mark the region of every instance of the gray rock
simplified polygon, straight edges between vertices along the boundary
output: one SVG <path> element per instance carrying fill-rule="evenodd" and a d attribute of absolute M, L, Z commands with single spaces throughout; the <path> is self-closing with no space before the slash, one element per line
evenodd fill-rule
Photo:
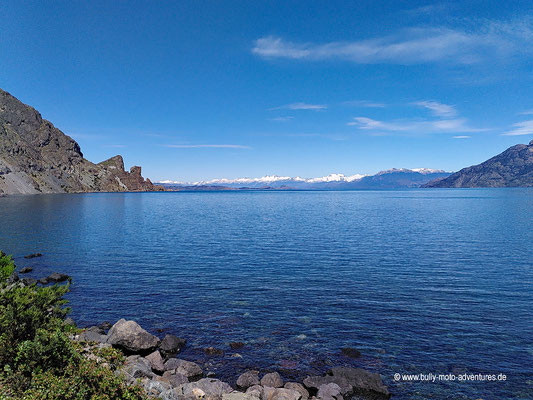
<path fill-rule="evenodd" d="M 70 278 L 67 274 L 58 273 L 54 273 L 50 275 L 47 278 L 48 281 L 51 282 L 57 283 L 66 281 L 67 280 Z"/>
<path fill-rule="evenodd" d="M 232 392 L 233 390 L 230 385 L 219 380 L 210 378 L 203 378 L 196 382 L 188 383 L 181 386 L 182 394 L 187 398 L 197 398 L 199 393 L 203 392 L 205 395 L 205 399 L 210 400 L 221 400 L 223 395 Z"/>
<path fill-rule="evenodd" d="M 273 373 L 268 373 L 264 375 L 260 382 L 262 386 L 266 386 L 275 388 L 279 388 L 283 387 L 283 381 L 280 375 L 276 372 L 271 372 Z"/>
<path fill-rule="evenodd" d="M 184 375 L 180 373 L 176 373 L 175 370 L 171 370 L 173 371 L 165 371 L 163 374 L 163 379 L 167 380 L 169 384 L 173 387 L 179 387 L 179 386 L 189 382 L 188 378 Z"/>
<path fill-rule="evenodd" d="M 65 325 L 69 325 L 75 327 L 76 327 L 76 323 L 75 322 L 72 318 L 68 317 L 64 320 Z"/>
<path fill-rule="evenodd" d="M 161 373 L 164 371 L 164 361 L 160 354 L 161 353 L 157 350 L 145 357 L 148 361 L 150 364 L 153 371 Z"/>
<path fill-rule="evenodd" d="M 260 383 L 259 376 L 258 377 L 259 373 L 258 371 L 251 370 L 253 371 L 248 371 L 244 373 L 239 376 L 236 382 L 237 387 L 238 387 L 242 389 L 246 389 L 252 386 L 261 384 Z"/>
<path fill-rule="evenodd" d="M 38 282 L 43 285 L 47 285 L 49 282 L 48 278 L 45 277 L 43 278 L 38 279 Z"/>
<path fill-rule="evenodd" d="M 300 400 L 302 396 L 300 392 L 295 390 L 283 388 L 276 388 L 265 386 L 263 392 L 262 396 L 262 400 Z"/>
<path fill-rule="evenodd" d="M 24 256 L 24 258 L 29 259 L 35 258 L 38 257 L 42 257 L 42 254 L 40 253 L 35 253 L 31 254 Z"/>
<path fill-rule="evenodd" d="M 233 392 L 225 394 L 222 395 L 222 400 L 261 400 L 260 395 L 256 392 L 247 393 L 243 393 L 238 391 L 233 391 Z"/>
<path fill-rule="evenodd" d="M 164 363 L 164 370 L 166 371 L 173 370 L 177 373 L 181 374 L 189 378 L 194 378 L 202 375 L 203 373 L 202 368 L 197 364 L 193 362 L 188 361 L 175 358 L 171 358 Z"/>
<path fill-rule="evenodd" d="M 157 380 L 153 380 L 145 378 L 142 383 L 143 383 L 143 387 L 146 393 L 150 396 L 159 396 L 161 393 L 166 391 L 172 389 L 171 385 L 168 383 L 161 381 Z"/>
<path fill-rule="evenodd" d="M 307 400 L 309 397 L 309 393 L 302 384 L 294 382 L 289 382 L 285 383 L 284 388 L 285 388 L 298 391 L 302 396 L 301 400 Z"/>
<path fill-rule="evenodd" d="M 154 350 L 155 350 L 159 343 L 159 339 L 143 329 L 134 321 L 126 321 L 125 319 L 121 319 L 108 331 L 108 342 L 115 347 L 122 349 L 128 352 L 144 354 L 149 353 Z"/>
<path fill-rule="evenodd" d="M 327 373 L 335 378 L 344 379 L 352 385 L 355 394 L 368 395 L 385 399 L 389 399 L 391 395 L 387 388 L 383 383 L 380 374 L 370 372 L 359 368 L 339 367 L 334 367 Z"/>
<path fill-rule="evenodd" d="M 111 329 L 112 325 L 110 322 L 106 321 L 98 325 L 98 328 L 104 332 L 102 333 L 105 333 Z"/>
<path fill-rule="evenodd" d="M 335 383 L 328 383 L 330 384 L 321 385 L 318 390 L 317 396 L 317 399 L 324 400 L 343 400 L 343 396 L 341 393 L 341 388 Z"/>
<path fill-rule="evenodd" d="M 94 331 L 88 330 L 87 330 L 83 332 L 78 336 L 78 341 L 83 342 L 85 342 L 106 343 L 108 338 L 106 335 L 103 335 Z"/>
<path fill-rule="evenodd" d="M 29 286 L 33 285 L 37 283 L 37 280 L 33 278 L 23 278 L 19 281 L 25 286 Z"/>
<path fill-rule="evenodd" d="M 19 273 L 23 274 L 28 273 L 33 271 L 33 268 L 31 267 L 24 267 L 19 270 Z"/>
<path fill-rule="evenodd" d="M 14 272 L 7 278 L 6 283 L 8 285 L 18 282 L 20 280 L 19 276 L 17 272 Z"/>
<path fill-rule="evenodd" d="M 160 393 L 159 398 L 162 400 L 183 400 L 185 399 L 180 388 L 173 388 Z"/>
<path fill-rule="evenodd" d="M 303 380 L 303 384 L 314 393 L 316 393 L 320 387 L 320 386 L 330 384 L 328 383 L 333 383 L 337 384 L 340 388 L 343 395 L 347 395 L 352 393 L 353 389 L 352 384 L 345 378 L 341 376 L 335 376 L 327 375 L 325 376 L 308 376 Z"/>
<path fill-rule="evenodd" d="M 122 370 L 125 374 L 128 381 L 133 382 L 140 378 L 152 378 L 155 376 L 151 369 L 150 365 L 148 361 L 142 357 L 137 355 L 133 355 L 128 357 Z"/>
<path fill-rule="evenodd" d="M 257 397 L 262 398 L 264 390 L 265 389 L 261 386 L 259 385 L 255 385 L 250 387 L 246 390 L 246 394 L 251 394 Z"/>
<path fill-rule="evenodd" d="M 163 339 L 160 344 L 159 349 L 163 357 L 167 359 L 177 354 L 184 348 L 186 344 L 186 340 L 173 335 L 167 334 Z"/>
<path fill-rule="evenodd" d="M 206 355 L 213 356 L 222 356 L 224 355 L 224 351 L 222 349 L 218 349 L 213 347 L 208 347 L 203 350 Z"/>

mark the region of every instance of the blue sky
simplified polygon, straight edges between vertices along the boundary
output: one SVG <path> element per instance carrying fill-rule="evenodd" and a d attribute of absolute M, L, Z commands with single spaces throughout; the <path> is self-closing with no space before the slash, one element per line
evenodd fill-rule
<path fill-rule="evenodd" d="M 0 4 L 0 87 L 38 109 L 48 119 L 79 142 L 86 157 L 95 163 L 121 153 L 127 165 L 142 164 L 144 175 L 156 180 L 169 179 L 187 181 L 216 178 L 255 177 L 270 174 L 315 177 L 331 173 L 366 174 L 394 167 L 423 167 L 454 170 L 480 162 L 515 144 L 533 140 L 533 3 L 529 1 L 476 1 L 438 2 L 416 1 L 212 1 L 88 1 L 5 1 Z"/>

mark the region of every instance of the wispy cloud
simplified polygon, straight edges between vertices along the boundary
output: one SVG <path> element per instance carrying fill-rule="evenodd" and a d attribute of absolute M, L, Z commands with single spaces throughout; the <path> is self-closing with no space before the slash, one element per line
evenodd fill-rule
<path fill-rule="evenodd" d="M 529 109 L 531 110 L 527 110 L 519 113 L 519 115 L 533 115 L 533 109 Z"/>
<path fill-rule="evenodd" d="M 472 137 L 470 136 L 464 135 L 460 135 L 458 136 L 453 136 L 453 139 L 469 139 Z"/>
<path fill-rule="evenodd" d="M 439 120 L 422 120 L 418 119 L 406 120 L 394 120 L 390 122 L 377 120 L 365 117 L 356 117 L 353 121 L 348 123 L 348 125 L 355 126 L 362 130 L 368 131 L 397 133 L 416 134 L 447 133 L 453 133 L 478 132 L 485 131 L 488 129 L 475 128 L 468 125 L 468 121 L 464 118 L 460 118 Z"/>
<path fill-rule="evenodd" d="M 300 102 L 296 102 L 298 103 L 293 103 L 277 107 L 271 108 L 269 109 L 270 111 L 286 109 L 291 110 L 303 110 L 322 111 L 328 108 L 326 105 L 316 104 L 312 104 Z"/>
<path fill-rule="evenodd" d="M 122 148 L 126 147 L 126 145 L 118 144 L 111 144 L 107 145 L 102 145 L 102 147 L 115 148 Z"/>
<path fill-rule="evenodd" d="M 271 118 L 268 120 L 279 122 L 287 122 L 292 120 L 295 118 L 292 116 L 282 116 L 278 117 Z"/>
<path fill-rule="evenodd" d="M 343 105 L 350 106 L 360 107 L 373 108 L 385 108 L 386 106 L 384 103 L 376 102 L 365 100 L 355 100 L 351 101 L 346 101 L 342 103 Z"/>
<path fill-rule="evenodd" d="M 423 107 L 431 111 L 433 115 L 440 117 L 453 117 L 457 115 L 457 112 L 454 106 L 449 105 L 441 103 L 434 101 L 420 101 L 413 103 L 418 106 Z"/>
<path fill-rule="evenodd" d="M 320 60 L 339 59 L 361 64 L 391 63 L 396 64 L 410 64 L 431 63 L 445 61 L 451 64 L 470 64 L 501 60 L 509 60 L 513 55 L 533 54 L 533 25 L 529 19 L 508 22 L 490 21 L 481 22 L 475 21 L 470 29 L 446 28 L 448 27 L 432 28 L 420 27 L 403 30 L 394 35 L 363 40 L 330 42 L 320 44 L 308 42 L 293 42 L 277 36 L 268 36 L 257 39 L 252 49 L 252 53 L 264 58 L 281 58 L 297 60 Z"/>
<path fill-rule="evenodd" d="M 168 144 L 163 146 L 173 148 L 181 148 L 185 149 L 189 148 L 221 148 L 242 149 L 251 149 L 251 147 L 250 146 L 231 144 L 193 144 L 189 145 L 183 144 Z"/>
<path fill-rule="evenodd" d="M 502 134 L 502 135 L 507 136 L 515 136 L 528 135 L 533 134 L 533 120 L 526 120 L 528 121 L 524 121 L 516 123 L 512 125 L 513 129 Z"/>

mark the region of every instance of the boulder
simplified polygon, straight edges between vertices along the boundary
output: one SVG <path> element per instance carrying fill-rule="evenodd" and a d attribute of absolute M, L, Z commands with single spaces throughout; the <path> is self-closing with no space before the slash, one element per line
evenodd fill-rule
<path fill-rule="evenodd" d="M 239 376 L 236 382 L 237 387 L 241 388 L 242 389 L 246 389 L 252 386 L 261 384 L 260 383 L 259 376 L 258 377 L 259 373 L 260 372 L 252 370 L 244 373 Z"/>
<path fill-rule="evenodd" d="M 384 399 L 389 399 L 391 395 L 387 388 L 383 383 L 380 374 L 370 372 L 359 368 L 341 367 L 336 367 L 328 371 L 328 375 L 337 378 L 345 379 L 353 387 L 353 391 L 355 394 L 368 395 Z"/>
<path fill-rule="evenodd" d="M 148 361 L 142 357 L 137 355 L 133 355 L 128 357 L 122 370 L 125 374 L 128 382 L 134 382 L 140 378 L 152 378 L 155 376 L 152 371 L 150 365 Z"/>
<path fill-rule="evenodd" d="M 246 394 L 251 394 L 257 397 L 262 398 L 264 390 L 265 389 L 261 386 L 259 385 L 255 385 L 250 387 L 246 390 Z"/>
<path fill-rule="evenodd" d="M 166 380 L 172 387 L 177 387 L 184 384 L 189 382 L 188 378 L 184 375 L 180 373 L 176 373 L 175 370 L 171 370 L 173 371 L 165 371 L 162 378 Z"/>
<path fill-rule="evenodd" d="M 162 356 L 167 359 L 177 354 L 184 348 L 186 344 L 186 340 L 173 335 L 167 334 L 163 339 L 160 344 L 159 349 Z"/>
<path fill-rule="evenodd" d="M 339 386 L 343 395 L 347 395 L 352 393 L 353 387 L 347 379 L 341 376 L 335 376 L 328 375 L 324 376 L 309 376 L 304 379 L 303 383 L 312 393 L 316 393 L 322 385 L 326 385 L 330 383 L 334 383 Z"/>
<path fill-rule="evenodd" d="M 159 396 L 161 393 L 171 389 L 172 388 L 170 384 L 159 380 L 153 380 L 145 378 L 142 382 L 142 385 L 146 393 L 150 396 Z"/>
<path fill-rule="evenodd" d="M 43 285 L 47 285 L 49 282 L 48 278 L 45 277 L 43 278 L 38 279 L 38 282 Z"/>
<path fill-rule="evenodd" d="M 146 354 L 156 349 L 160 340 L 143 329 L 134 321 L 126 321 L 125 319 L 121 319 L 108 331 L 108 343 L 125 351 L 133 353 Z"/>
<path fill-rule="evenodd" d="M 343 396 L 341 393 L 341 388 L 335 383 L 328 383 L 330 384 L 321 385 L 318 390 L 317 396 L 316 397 L 320 400 L 343 400 Z"/>
<path fill-rule="evenodd" d="M 24 267 L 19 270 L 19 273 L 23 274 L 28 273 L 33 271 L 33 268 L 31 267 Z"/>
<path fill-rule="evenodd" d="M 154 372 L 162 373 L 164 370 L 164 361 L 159 351 L 157 350 L 144 357 L 149 361 L 151 367 Z"/>
<path fill-rule="evenodd" d="M 285 383 L 284 388 L 285 388 L 298 391 L 302 395 L 301 400 L 307 400 L 309 397 L 309 393 L 302 384 L 294 382 L 289 382 Z"/>
<path fill-rule="evenodd" d="M 106 343 L 108 338 L 108 337 L 92 330 L 85 330 L 78 336 L 77 340 L 81 342 Z"/>
<path fill-rule="evenodd" d="M 202 375 L 203 373 L 202 368 L 197 364 L 193 362 L 188 361 L 175 358 L 171 358 L 164 363 L 164 370 L 168 371 L 172 370 L 189 378 L 194 378 Z"/>
<path fill-rule="evenodd" d="M 224 355 L 224 351 L 223 350 L 212 347 L 208 347 L 203 350 L 206 355 L 213 356 L 222 356 Z"/>
<path fill-rule="evenodd" d="M 302 394 L 295 390 L 283 388 L 275 388 L 266 386 L 263 391 L 262 400 L 301 400 Z"/>
<path fill-rule="evenodd" d="M 24 257 L 24 258 L 29 259 L 40 257 L 44 256 L 40 253 L 33 253 L 25 256 Z"/>
<path fill-rule="evenodd" d="M 49 282 L 54 282 L 56 283 L 63 282 L 69 279 L 70 278 L 69 275 L 60 273 L 54 273 L 50 275 L 47 278 Z"/>
<path fill-rule="evenodd" d="M 268 373 L 264 375 L 260 382 L 262 386 L 266 386 L 275 388 L 279 388 L 283 387 L 283 381 L 280 375 L 276 372 L 271 372 L 273 373 Z"/>
<path fill-rule="evenodd" d="M 182 394 L 187 398 L 191 398 L 211 400 L 222 400 L 222 396 L 233 391 L 230 385 L 217 379 L 207 378 L 203 378 L 196 382 L 191 383 L 187 383 L 181 386 Z M 204 394 L 202 397 L 202 393 Z"/>
<path fill-rule="evenodd" d="M 361 357 L 361 353 L 356 349 L 354 348 L 347 347 L 341 349 L 341 353 L 345 356 L 354 359 L 359 358 Z"/>
<path fill-rule="evenodd" d="M 222 395 L 222 400 L 261 400 L 260 395 L 256 392 L 247 393 L 243 393 L 238 391 L 233 391 L 233 392 L 225 394 Z"/>

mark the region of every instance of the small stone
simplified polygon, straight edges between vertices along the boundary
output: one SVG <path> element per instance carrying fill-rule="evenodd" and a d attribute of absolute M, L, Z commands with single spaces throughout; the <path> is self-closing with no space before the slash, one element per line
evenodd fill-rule
<path fill-rule="evenodd" d="M 223 350 L 212 347 L 209 347 L 204 349 L 204 353 L 207 355 L 212 356 L 222 356 L 224 355 L 224 351 Z"/>
<path fill-rule="evenodd" d="M 32 254 L 31 254 L 24 256 L 24 258 L 29 259 L 40 257 L 44 256 L 40 253 L 34 253 Z"/>
<path fill-rule="evenodd" d="M 23 274 L 28 273 L 33 271 L 33 268 L 31 267 L 24 267 L 19 270 L 19 273 Z"/>
<path fill-rule="evenodd" d="M 240 349 L 241 348 L 245 346 L 245 343 L 241 342 L 231 342 L 229 345 L 232 350 Z"/>

